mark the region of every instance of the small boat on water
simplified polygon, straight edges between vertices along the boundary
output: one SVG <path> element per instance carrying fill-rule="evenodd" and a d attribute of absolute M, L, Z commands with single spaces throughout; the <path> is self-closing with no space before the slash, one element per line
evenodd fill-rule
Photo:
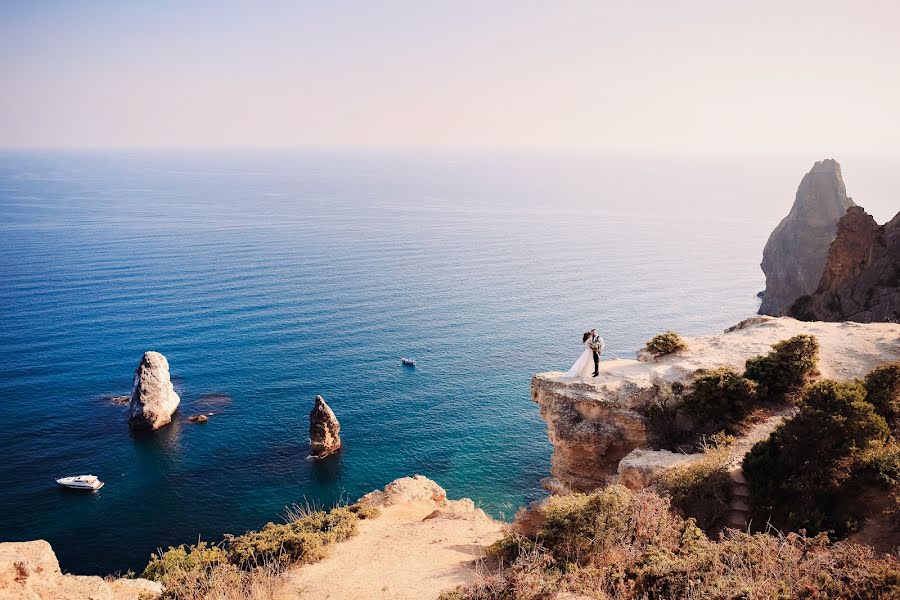
<path fill-rule="evenodd" d="M 416 365 L 416 360 L 407 358 L 401 358 L 401 364 L 415 367 Z"/>
<path fill-rule="evenodd" d="M 81 489 L 94 491 L 98 490 L 104 486 L 104 482 L 100 481 L 95 475 L 80 475 L 78 476 L 73 476 L 56 479 L 57 483 L 65 487 L 73 489 Z"/>

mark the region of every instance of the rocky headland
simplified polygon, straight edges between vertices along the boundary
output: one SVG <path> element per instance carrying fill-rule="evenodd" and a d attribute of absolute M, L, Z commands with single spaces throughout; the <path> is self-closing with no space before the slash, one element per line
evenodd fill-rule
<path fill-rule="evenodd" d="M 836 235 L 838 221 L 854 203 L 847 195 L 839 164 L 832 158 L 815 163 L 810 171 L 802 178 L 790 211 L 772 232 L 764 248 L 761 267 L 766 276 L 766 286 L 759 311 L 760 314 L 779 316 L 784 314 L 799 297 L 813 293 L 818 286 L 824 268 L 829 246 Z"/>
<path fill-rule="evenodd" d="M 800 297 L 788 311 L 791 316 L 810 321 L 900 322 L 900 212 L 885 225 L 880 225 L 862 207 L 852 206 L 838 222 L 836 237 L 830 246 L 821 280 L 816 290 L 809 295 Z"/>
<path fill-rule="evenodd" d="M 365 495 L 358 502 L 379 509 L 380 516 L 359 522 L 359 535 L 336 546 L 330 557 L 319 562 L 289 571 L 277 598 L 288 600 L 304 597 L 326 600 L 355 600 L 360 598 L 402 600 L 434 599 L 449 588 L 472 583 L 476 575 L 476 562 L 484 556 L 484 548 L 504 535 L 505 525 L 489 517 L 469 499 L 449 500 L 445 490 L 431 479 L 417 475 L 394 480 L 383 489 Z"/>
<path fill-rule="evenodd" d="M 174 389 L 169 372 L 169 364 L 165 356 L 158 352 L 150 351 L 144 353 L 138 366 L 135 371 L 129 409 L 129 424 L 131 428 L 155 430 L 170 423 L 173 414 L 180 404 L 180 398 Z"/>
<path fill-rule="evenodd" d="M 801 322 L 792 318 L 753 317 L 717 335 L 686 338 L 688 349 L 657 359 L 642 356 L 643 360 L 618 359 L 601 362 L 600 378 L 563 379 L 560 372 L 539 373 L 532 380 L 531 395 L 547 425 L 549 439 L 553 445 L 551 472 L 563 487 L 576 491 L 590 491 L 619 480 L 620 461 L 637 449 L 653 449 L 645 408 L 671 396 L 673 388 L 684 387 L 699 373 L 719 367 L 743 369 L 747 359 L 768 352 L 772 344 L 799 334 L 810 334 L 818 339 L 820 346 L 818 371 L 822 377 L 844 380 L 861 376 L 875 366 L 885 362 L 900 360 L 900 324 L 886 323 L 859 324 L 848 323 Z M 678 453 L 661 454 L 653 453 L 643 460 L 662 463 L 679 460 Z"/>

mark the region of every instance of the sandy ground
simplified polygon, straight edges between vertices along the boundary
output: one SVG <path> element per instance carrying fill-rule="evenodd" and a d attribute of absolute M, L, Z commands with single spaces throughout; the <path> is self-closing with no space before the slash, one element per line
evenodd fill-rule
<path fill-rule="evenodd" d="M 364 599 L 423 600 L 436 598 L 442 591 L 473 581 L 478 559 L 484 555 L 484 547 L 500 538 L 505 525 L 491 519 L 469 502 L 406 497 L 395 502 L 378 499 L 372 503 L 380 506 L 382 514 L 377 518 L 360 522 L 359 535 L 334 547 L 331 556 L 320 562 L 291 570 L 285 577 L 285 585 L 278 600 L 308 599 L 315 600 L 359 600 Z M 430 517 L 436 510 L 439 515 Z"/>

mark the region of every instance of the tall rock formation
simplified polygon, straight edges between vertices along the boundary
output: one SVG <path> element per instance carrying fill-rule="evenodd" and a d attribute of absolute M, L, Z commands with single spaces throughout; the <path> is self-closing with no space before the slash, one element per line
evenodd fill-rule
<path fill-rule="evenodd" d="M 822 277 L 816 292 L 796 300 L 788 314 L 802 320 L 874 322 L 900 321 L 900 213 L 884 225 L 880 225 L 861 207 L 854 205 L 838 223 L 836 237 L 830 247 Z"/>
<path fill-rule="evenodd" d="M 799 297 L 813 293 L 818 286 L 825 264 L 830 244 L 835 237 L 838 221 L 854 203 L 847 195 L 839 164 L 833 158 L 814 163 L 813 168 L 803 177 L 790 212 L 773 231 L 765 245 L 761 267 L 766 276 L 766 289 L 758 313 L 778 316 L 784 314 Z"/>
<path fill-rule="evenodd" d="M 309 432 L 311 452 L 314 457 L 323 458 L 341 449 L 340 425 L 334 413 L 320 394 L 315 397 L 315 405 L 309 416 L 310 423 Z"/>
<path fill-rule="evenodd" d="M 155 430 L 171 422 L 171 417 L 180 403 L 180 398 L 174 390 L 170 377 L 168 360 L 161 353 L 149 351 L 144 353 L 134 375 L 133 388 L 130 400 L 130 408 L 129 425 L 134 429 L 146 429 Z"/>

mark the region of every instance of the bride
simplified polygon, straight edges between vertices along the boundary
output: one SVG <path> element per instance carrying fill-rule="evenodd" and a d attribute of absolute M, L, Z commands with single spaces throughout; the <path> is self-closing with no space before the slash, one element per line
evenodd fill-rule
<path fill-rule="evenodd" d="M 594 337 L 591 331 L 583 333 L 582 342 L 585 348 L 581 355 L 567 372 L 562 375 L 563 378 L 570 378 L 587 377 L 591 375 L 594 367 L 593 360 L 593 351 L 591 345 Z"/>

